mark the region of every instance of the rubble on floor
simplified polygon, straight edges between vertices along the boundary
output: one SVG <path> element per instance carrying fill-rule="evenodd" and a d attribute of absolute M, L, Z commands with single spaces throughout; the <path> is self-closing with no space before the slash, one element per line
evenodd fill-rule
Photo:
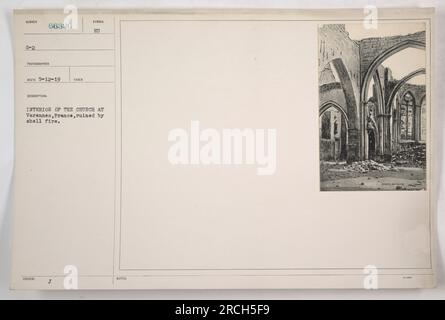
<path fill-rule="evenodd" d="M 379 163 L 375 161 L 371 160 L 366 160 L 362 161 L 354 162 L 350 164 L 345 166 L 344 168 L 346 171 L 355 172 L 365 173 L 371 171 L 398 171 L 398 170 L 395 166 L 391 164 L 387 164 Z"/>
<path fill-rule="evenodd" d="M 418 167 L 425 168 L 426 164 L 426 148 L 425 144 L 414 145 L 409 147 L 404 150 L 400 151 L 392 156 L 392 163 L 399 166 L 405 166 Z"/>

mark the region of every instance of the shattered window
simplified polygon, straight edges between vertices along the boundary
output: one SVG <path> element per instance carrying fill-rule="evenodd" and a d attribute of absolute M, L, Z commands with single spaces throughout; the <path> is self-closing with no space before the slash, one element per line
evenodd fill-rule
<path fill-rule="evenodd" d="M 400 123 L 401 139 L 406 139 L 406 107 L 405 105 L 401 105 L 400 110 Z"/>
<path fill-rule="evenodd" d="M 406 140 L 414 140 L 414 101 L 413 97 L 411 93 L 407 92 L 404 96 L 400 110 L 400 129 L 401 139 Z"/>

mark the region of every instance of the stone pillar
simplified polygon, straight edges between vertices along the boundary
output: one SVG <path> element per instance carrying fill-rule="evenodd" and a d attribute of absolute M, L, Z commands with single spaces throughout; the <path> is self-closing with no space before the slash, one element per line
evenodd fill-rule
<path fill-rule="evenodd" d="M 384 151 L 384 147 L 385 143 L 384 138 L 384 127 L 385 129 L 384 122 L 384 118 L 382 115 L 378 115 L 377 123 L 379 132 L 379 140 L 377 154 L 378 158 L 382 158 L 385 152 Z"/>
<path fill-rule="evenodd" d="M 349 128 L 348 131 L 348 135 L 347 156 L 347 163 L 351 163 L 355 161 L 358 161 L 360 157 L 359 152 L 360 154 L 359 143 L 359 138 L 360 140 L 359 134 L 359 130 L 354 128 Z"/>
<path fill-rule="evenodd" d="M 382 131 L 383 139 L 383 149 L 384 153 L 383 156 L 383 160 L 388 162 L 391 161 L 392 157 L 391 138 L 392 140 L 391 131 L 391 127 L 392 115 L 390 114 L 382 114 L 383 122 L 383 133 Z"/>
<path fill-rule="evenodd" d="M 357 144 L 358 150 L 357 157 L 358 155 L 358 160 L 364 160 L 365 158 L 365 134 L 366 122 L 365 124 L 366 116 L 366 102 L 362 101 L 360 105 L 359 116 L 358 120 L 359 126 L 358 128 L 361 128 L 361 130 L 358 130 L 357 136 L 358 134 L 358 140 Z"/>
<path fill-rule="evenodd" d="M 413 124 L 414 132 L 414 139 L 417 143 L 418 142 L 421 140 L 421 106 L 416 105 L 415 107 L 414 105 L 414 126 Z"/>
<path fill-rule="evenodd" d="M 400 130 L 399 125 L 400 117 L 399 110 L 399 106 L 397 106 L 397 108 L 395 110 L 395 115 L 394 113 L 395 119 L 393 119 L 393 130 L 392 135 L 393 133 L 393 139 L 394 143 L 392 147 L 394 153 L 395 152 L 399 152 L 399 138 Z"/>

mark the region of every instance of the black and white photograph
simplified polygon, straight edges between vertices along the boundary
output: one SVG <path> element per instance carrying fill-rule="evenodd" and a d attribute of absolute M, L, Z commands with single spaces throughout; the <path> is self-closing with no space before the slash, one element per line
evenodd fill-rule
<path fill-rule="evenodd" d="M 374 27 L 361 22 L 344 24 L 324 24 L 319 26 L 319 133 L 320 187 L 321 191 L 400 190 L 426 190 L 428 115 L 428 102 L 426 60 L 426 36 L 424 23 L 410 22 L 379 22 Z"/>

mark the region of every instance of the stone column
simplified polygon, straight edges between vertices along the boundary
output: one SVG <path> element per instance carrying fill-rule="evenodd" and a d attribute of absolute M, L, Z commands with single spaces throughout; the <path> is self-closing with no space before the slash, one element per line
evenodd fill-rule
<path fill-rule="evenodd" d="M 377 124 L 379 132 L 379 139 L 378 150 L 377 154 L 379 158 L 382 158 L 384 154 L 384 147 L 385 143 L 384 136 L 384 131 L 385 127 L 384 123 L 384 119 L 383 115 L 378 115 L 377 118 Z"/>
<path fill-rule="evenodd" d="M 359 146 L 359 138 L 360 140 L 359 134 L 359 130 L 355 128 L 349 128 L 348 130 L 348 134 L 347 155 L 347 163 L 351 163 L 355 161 L 358 161 L 360 157 L 359 154 L 360 151 Z"/>
<path fill-rule="evenodd" d="M 415 105 L 414 108 L 414 121 L 413 125 L 414 131 L 414 139 L 417 143 L 418 142 L 421 140 L 421 106 L 417 105 Z"/>
<path fill-rule="evenodd" d="M 392 115 L 390 114 L 382 114 L 381 116 L 383 119 L 383 133 L 382 131 L 383 137 L 383 152 L 384 152 L 383 156 L 383 160 L 388 162 L 391 161 L 392 157 L 391 138 L 392 140 L 391 131 L 391 127 Z"/>
<path fill-rule="evenodd" d="M 395 119 L 393 119 L 393 136 L 394 144 L 392 150 L 393 148 L 393 152 L 399 152 L 399 138 L 400 130 L 399 125 L 400 117 L 399 110 L 399 106 L 397 106 L 397 108 L 395 110 Z"/>

